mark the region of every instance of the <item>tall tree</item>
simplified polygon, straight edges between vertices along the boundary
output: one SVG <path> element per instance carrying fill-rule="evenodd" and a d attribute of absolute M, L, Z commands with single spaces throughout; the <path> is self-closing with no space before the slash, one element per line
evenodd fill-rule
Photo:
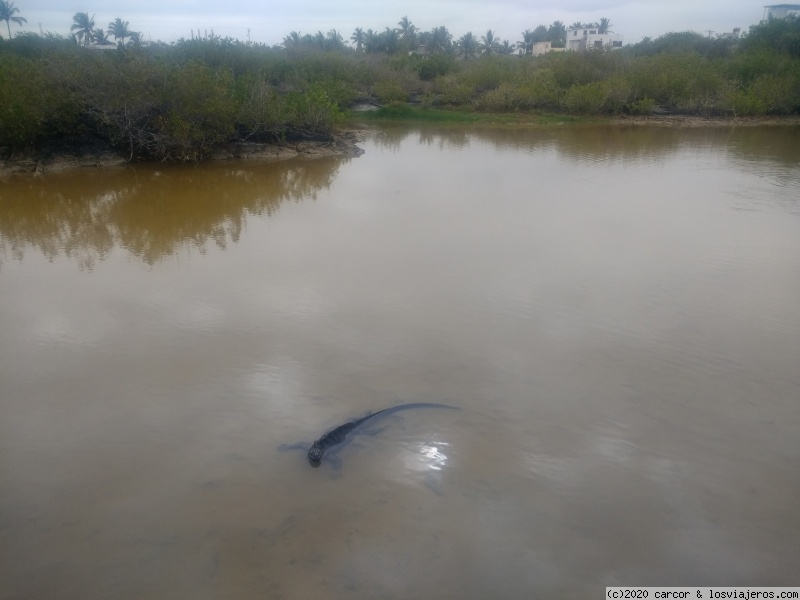
<path fill-rule="evenodd" d="M 355 50 L 358 52 L 362 50 L 366 42 L 366 37 L 365 33 L 361 27 L 357 27 L 354 31 L 350 39 L 356 46 Z"/>
<path fill-rule="evenodd" d="M 515 49 L 515 45 L 511 44 L 508 40 L 504 40 L 499 46 L 498 53 L 502 55 L 511 55 Z"/>
<path fill-rule="evenodd" d="M 538 25 L 533 31 L 533 42 L 535 43 L 548 40 L 548 29 L 543 25 Z"/>
<path fill-rule="evenodd" d="M 528 29 L 522 32 L 522 40 L 517 43 L 517 47 L 523 50 L 524 54 L 528 55 L 532 54 L 533 49 L 533 45 L 535 42 L 535 32 Z"/>
<path fill-rule="evenodd" d="M 548 38 L 554 45 L 554 47 L 564 46 L 566 39 L 566 26 L 560 21 L 554 21 L 548 29 Z"/>
<path fill-rule="evenodd" d="M 486 55 L 497 54 L 500 50 L 500 44 L 493 31 L 490 28 L 481 39 L 480 48 L 481 53 Z"/>
<path fill-rule="evenodd" d="M 428 31 L 419 31 L 416 36 L 416 40 L 417 46 L 425 46 L 429 51 L 431 47 L 432 32 Z"/>
<path fill-rule="evenodd" d="M 118 17 L 114 21 L 109 23 L 108 28 L 109 34 L 113 35 L 116 40 L 121 40 L 121 45 L 124 46 L 125 40 L 126 38 L 130 37 L 129 22 L 125 21 Z"/>
<path fill-rule="evenodd" d="M 430 46 L 430 51 L 434 53 L 441 52 L 448 52 L 451 47 L 452 33 L 451 35 L 445 26 L 441 26 L 433 29 L 430 34 L 429 44 Z"/>
<path fill-rule="evenodd" d="M 397 52 L 399 39 L 399 35 L 397 30 L 386 27 L 384 31 L 379 36 L 381 49 L 388 54 L 394 54 Z"/>
<path fill-rule="evenodd" d="M 365 52 L 370 53 L 374 53 L 379 51 L 380 42 L 378 33 L 369 28 L 365 33 L 365 37 L 364 46 Z"/>
<path fill-rule="evenodd" d="M 302 43 L 302 39 L 300 33 L 296 31 L 292 31 L 291 33 L 283 38 L 282 44 L 285 49 L 290 50 L 295 50 L 299 48 Z"/>
<path fill-rule="evenodd" d="M 14 2 L 9 2 L 5 0 L 0 0 L 0 20 L 6 21 L 8 30 L 8 38 L 11 39 L 10 22 L 12 21 L 21 26 L 23 23 L 27 23 L 27 19 L 19 16 L 13 16 L 20 11 L 18 8 L 14 6 Z"/>
<path fill-rule="evenodd" d="M 331 50 L 336 50 L 340 49 L 344 47 L 344 42 L 343 38 L 337 30 L 333 29 L 326 33 L 326 49 Z"/>
<path fill-rule="evenodd" d="M 71 31 L 74 31 L 78 40 L 83 40 L 84 46 L 88 46 L 91 40 L 95 23 L 93 14 L 90 18 L 87 13 L 79 12 L 74 15 L 73 19 L 74 23 L 71 27 Z"/>
<path fill-rule="evenodd" d="M 476 55 L 479 49 L 479 44 L 477 39 L 472 32 L 468 32 L 458 39 L 457 47 L 457 51 L 459 55 L 463 56 L 464 60 L 468 60 Z"/>
<path fill-rule="evenodd" d="M 400 37 L 404 40 L 409 40 L 413 39 L 415 35 L 417 30 L 415 26 L 410 22 L 407 16 L 403 16 L 398 23 L 398 32 L 400 33 Z"/>
<path fill-rule="evenodd" d="M 107 39 L 111 32 L 106 32 L 101 28 L 97 28 L 92 31 L 92 40 L 95 44 L 100 45 L 108 45 L 112 43 Z"/>
<path fill-rule="evenodd" d="M 598 25 L 598 33 L 602 34 L 606 33 L 610 33 L 611 21 L 607 17 L 602 17 Z"/>

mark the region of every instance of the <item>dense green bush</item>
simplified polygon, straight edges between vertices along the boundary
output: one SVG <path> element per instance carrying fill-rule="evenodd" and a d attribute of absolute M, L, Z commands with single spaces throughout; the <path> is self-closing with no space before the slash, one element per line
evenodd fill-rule
<path fill-rule="evenodd" d="M 44 133 L 43 121 L 47 114 L 47 102 L 43 96 L 37 96 L 36 90 L 43 88 L 45 79 L 41 66 L 29 59 L 21 58 L 16 60 L 9 56 L 0 56 L 0 127 L 0 145 L 22 146 Z"/>
<path fill-rule="evenodd" d="M 445 105 L 458 106 L 467 104 L 474 98 L 475 90 L 465 83 L 456 74 L 449 74 L 438 77 L 434 82 L 434 90 L 438 95 L 441 103 Z"/>
<path fill-rule="evenodd" d="M 760 49 L 764 49 L 779 54 L 784 54 L 795 59 L 800 58 L 800 17 L 792 15 L 784 19 L 772 19 L 763 24 L 751 27 L 749 32 L 742 41 L 742 46 L 741 50 L 747 52 Z"/>
<path fill-rule="evenodd" d="M 376 82 L 373 86 L 372 90 L 374 94 L 381 103 L 389 104 L 395 102 L 404 102 L 408 100 L 409 94 L 403 87 L 399 81 L 389 79 Z"/>
<path fill-rule="evenodd" d="M 540 69 L 526 76 L 519 76 L 514 80 L 501 83 L 498 87 L 483 94 L 474 102 L 479 110 L 502 112 L 511 111 L 525 111 L 539 109 L 556 109 L 563 108 L 563 101 L 564 91 L 555 82 L 552 71 L 548 69 Z"/>
<path fill-rule="evenodd" d="M 38 138 L 56 135 L 72 135 L 78 133 L 81 109 L 74 85 L 69 82 L 66 76 L 71 69 L 36 59 L 0 53 L 0 146 L 9 146 L 13 148 L 30 148 Z"/>
<path fill-rule="evenodd" d="M 563 102 L 563 106 L 568 112 L 594 114 L 605 112 L 608 93 L 606 82 L 598 81 L 580 85 L 576 84 L 572 85 L 566 92 Z"/>
<path fill-rule="evenodd" d="M 414 63 L 416 72 L 420 80 L 425 81 L 432 81 L 438 77 L 458 71 L 456 58 L 451 54 L 442 53 L 426 57 L 415 57 Z"/>
<path fill-rule="evenodd" d="M 458 79 L 478 92 L 482 92 L 498 88 L 503 83 L 512 80 L 518 71 L 517 66 L 518 61 L 513 58 L 502 56 L 490 55 L 474 61 L 466 61 Z"/>
<path fill-rule="evenodd" d="M 709 58 L 717 58 L 731 56 L 736 46 L 737 40 L 730 38 L 713 38 L 689 31 L 683 32 L 672 32 L 664 35 L 654 40 L 646 38 L 642 41 L 627 48 L 627 52 L 635 56 L 652 56 L 662 54 L 681 54 L 692 53 Z"/>
<path fill-rule="evenodd" d="M 276 140 L 296 134 L 315 136 L 328 134 L 342 114 L 340 106 L 349 104 L 355 93 L 350 82 L 329 75 L 309 80 L 307 73 L 328 73 L 325 64 L 330 64 L 332 73 L 345 71 L 346 60 L 342 57 L 303 57 L 294 65 L 277 51 L 217 39 L 185 41 L 169 46 L 159 44 L 146 48 L 129 48 L 99 52 L 67 44 L 64 40 L 43 39 L 38 36 L 22 36 L 0 46 L 0 144 L 16 150 L 30 148 L 55 137 L 93 134 L 134 157 L 168 160 L 194 160 L 207 156 L 216 145 L 238 139 Z"/>
<path fill-rule="evenodd" d="M 787 114 L 800 112 L 800 78 L 794 77 L 778 77 L 774 75 L 768 74 L 755 79 L 747 87 L 734 91 L 732 101 L 732 108 L 736 114 L 743 115 L 778 114 Z"/>
<path fill-rule="evenodd" d="M 215 145 L 232 140 L 277 140 L 292 136 L 327 136 L 345 110 L 357 98 L 372 98 L 388 105 L 418 97 L 425 106 L 468 107 L 483 111 L 506 112 L 542 110 L 589 114 L 646 113 L 661 111 L 714 115 L 797 114 L 800 110 L 800 20 L 792 18 L 755 26 L 740 40 L 710 38 L 693 33 L 672 33 L 615 51 L 565 52 L 537 56 L 482 56 L 470 61 L 458 60 L 450 44 L 434 55 L 421 56 L 398 50 L 394 54 L 356 52 L 339 44 L 336 48 L 306 44 L 286 49 L 213 37 L 99 52 L 84 48 L 56 35 L 22 34 L 0 43 L 0 146 L 16 149 L 35 148 L 51 140 L 93 135 L 135 157 L 190 161 L 207 155 Z"/>

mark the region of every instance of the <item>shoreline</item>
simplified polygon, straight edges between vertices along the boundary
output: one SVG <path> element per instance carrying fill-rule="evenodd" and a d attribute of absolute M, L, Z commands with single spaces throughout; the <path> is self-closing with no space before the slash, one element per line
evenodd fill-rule
<path fill-rule="evenodd" d="M 337 156 L 344 157 L 357 157 L 365 152 L 356 144 L 360 141 L 358 133 L 350 129 L 334 132 L 331 139 L 326 141 L 308 140 L 279 143 L 231 142 L 214 149 L 207 158 L 198 162 L 229 160 L 250 160 L 264 162 L 276 162 L 295 158 L 312 159 Z M 16 174 L 39 176 L 88 168 L 107 168 L 122 167 L 136 163 L 94 139 L 93 143 L 78 145 L 70 148 L 65 144 L 63 148 L 57 150 L 49 149 L 23 155 L 0 157 L 0 178 Z"/>
<path fill-rule="evenodd" d="M 506 126 L 538 127 L 567 126 L 575 127 L 590 126 L 642 126 L 691 128 L 707 127 L 800 126 L 800 115 L 744 116 L 703 116 L 694 114 L 658 113 L 643 115 L 572 114 L 552 113 L 535 110 L 531 111 L 498 113 L 404 105 L 390 106 L 374 110 L 351 113 L 350 121 L 373 124 L 378 123 L 404 123 L 464 126 Z"/>
<path fill-rule="evenodd" d="M 745 127 L 768 126 L 800 126 L 800 115 L 773 116 L 707 117 L 688 115 L 625 115 L 610 118 L 609 123 L 616 125 L 651 126 L 658 127 L 691 128 L 714 127 Z"/>
<path fill-rule="evenodd" d="M 727 117 L 707 117 L 692 115 L 650 115 L 588 116 L 573 122 L 554 120 L 547 122 L 536 121 L 537 115 L 513 113 L 513 115 L 499 114 L 497 118 L 513 116 L 514 122 L 492 122 L 492 115 L 484 114 L 482 121 L 457 123 L 458 126 L 504 125 L 549 127 L 556 126 L 602 126 L 680 128 L 704 128 L 782 126 L 800 126 L 800 115 L 781 116 Z M 345 157 L 358 157 L 365 151 L 356 144 L 364 137 L 358 129 L 345 129 L 335 132 L 328 141 L 308 140 L 278 143 L 232 142 L 214 149 L 207 158 L 198 162 L 228 160 L 250 160 L 264 162 L 274 162 L 296 158 L 309 159 L 338 156 Z M 88 168 L 104 168 L 123 167 L 134 163 L 120 153 L 109 148 L 97 139 L 88 144 L 65 144 L 57 150 L 51 148 L 24 155 L 0 156 L 0 178 L 18 174 L 38 176 Z M 412 118 L 379 118 L 371 121 L 375 123 L 414 123 L 416 119 Z M 429 125 L 437 125 L 437 120 L 425 120 Z M 576 117 L 564 115 L 565 120 Z"/>

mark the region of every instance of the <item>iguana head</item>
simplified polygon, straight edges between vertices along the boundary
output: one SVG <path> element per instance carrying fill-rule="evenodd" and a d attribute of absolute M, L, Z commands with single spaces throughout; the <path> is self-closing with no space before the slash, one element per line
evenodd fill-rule
<path fill-rule="evenodd" d="M 319 467 L 324 453 L 323 449 L 315 445 L 312 445 L 308 452 L 308 460 L 312 467 Z"/>

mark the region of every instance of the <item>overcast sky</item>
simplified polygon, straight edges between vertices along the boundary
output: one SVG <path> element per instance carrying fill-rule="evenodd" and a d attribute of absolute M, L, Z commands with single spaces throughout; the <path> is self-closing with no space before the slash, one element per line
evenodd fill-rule
<path fill-rule="evenodd" d="M 596 21 L 603 17 L 610 18 L 613 31 L 624 36 L 625 43 L 637 42 L 645 36 L 655 37 L 671 31 L 726 32 L 738 27 L 745 31 L 763 17 L 763 4 L 745 0 L 494 0 L 264 0 L 260 1 L 244 0 L 81 0 L 80 4 L 61 0 L 14 0 L 20 15 L 28 20 L 28 24 L 11 30 L 47 31 L 68 34 L 74 13 L 81 11 L 95 16 L 96 26 L 106 28 L 117 16 L 129 22 L 131 30 L 143 32 L 145 38 L 170 42 L 202 30 L 247 41 L 248 33 L 252 41 L 277 44 L 292 30 L 302 34 L 335 29 L 348 41 L 355 27 L 378 30 L 396 26 L 400 18 L 406 15 L 418 29 L 428 30 L 444 24 L 456 39 L 470 30 L 479 37 L 491 28 L 501 40 L 519 41 L 523 30 L 559 20 L 569 25 L 576 21 Z M 3 26 L 0 34 L 7 35 Z"/>

